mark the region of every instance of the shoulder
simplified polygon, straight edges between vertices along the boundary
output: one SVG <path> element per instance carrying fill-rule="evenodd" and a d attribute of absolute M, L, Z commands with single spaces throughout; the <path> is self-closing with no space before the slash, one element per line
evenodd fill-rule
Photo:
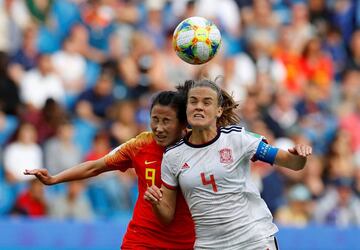
<path fill-rule="evenodd" d="M 111 155 L 117 153 L 128 151 L 130 151 L 134 153 L 138 152 L 142 148 L 151 144 L 153 141 L 154 140 L 151 132 L 143 132 L 141 133 L 135 137 L 120 145 L 113 150 L 108 154 Z"/>
<path fill-rule="evenodd" d="M 172 146 L 168 146 L 165 151 L 165 154 L 170 154 L 177 151 L 178 150 L 179 150 L 182 145 L 185 145 L 184 139 L 181 139 L 181 140 L 177 142 L 173 145 Z"/>
<path fill-rule="evenodd" d="M 224 134 L 235 134 L 235 133 L 243 135 L 247 137 L 250 137 L 260 139 L 264 139 L 264 136 L 261 135 L 247 130 L 243 127 L 236 125 L 232 125 L 230 126 L 222 127 L 220 128 L 220 132 Z"/>
<path fill-rule="evenodd" d="M 146 131 L 144 132 L 143 132 L 136 136 L 134 139 L 137 143 L 142 144 L 148 144 L 154 141 L 152 132 Z"/>
<path fill-rule="evenodd" d="M 240 133 L 245 131 L 246 130 L 242 127 L 237 125 L 229 125 L 231 126 L 221 127 L 220 129 L 220 133 L 225 134 L 236 133 Z"/>
<path fill-rule="evenodd" d="M 153 143 L 154 141 L 153 134 L 150 132 L 146 131 L 141 133 L 135 137 L 131 139 L 122 145 L 126 145 L 127 147 L 136 148 L 141 148 L 149 145 Z"/>

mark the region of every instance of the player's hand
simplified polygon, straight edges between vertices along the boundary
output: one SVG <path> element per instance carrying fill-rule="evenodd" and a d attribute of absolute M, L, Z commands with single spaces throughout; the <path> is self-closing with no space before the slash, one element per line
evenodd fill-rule
<path fill-rule="evenodd" d="M 304 157 L 306 157 L 312 154 L 312 147 L 307 145 L 299 144 L 298 144 L 291 148 L 287 150 L 292 154 L 297 155 Z"/>
<path fill-rule="evenodd" d="M 162 198 L 162 190 L 155 185 L 150 186 L 152 187 L 148 187 L 144 194 L 144 199 L 154 205 L 158 205 Z"/>
<path fill-rule="evenodd" d="M 46 185 L 50 185 L 54 184 L 54 178 L 50 175 L 49 174 L 47 169 L 39 169 L 27 170 L 27 168 L 24 172 L 24 175 L 33 175 L 42 182 L 42 183 Z"/>

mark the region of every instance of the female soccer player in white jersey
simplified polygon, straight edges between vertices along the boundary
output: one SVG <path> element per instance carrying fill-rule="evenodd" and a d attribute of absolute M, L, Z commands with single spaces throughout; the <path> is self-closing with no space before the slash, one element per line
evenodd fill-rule
<path fill-rule="evenodd" d="M 277 249 L 276 240 L 273 235 L 278 231 L 270 212 L 250 178 L 250 160 L 259 160 L 298 171 L 303 168 L 307 158 L 312 152 L 312 148 L 304 145 L 298 145 L 286 151 L 268 145 L 263 137 L 246 131 L 244 128 L 237 126 L 239 120 L 234 111 L 236 105 L 232 98 L 214 83 L 207 80 L 203 80 L 196 82 L 192 82 L 187 96 L 187 120 L 193 131 L 166 151 L 163 158 L 161 175 L 163 183 L 161 189 L 155 186 L 150 186 L 144 195 L 144 199 L 152 203 L 154 212 L 165 224 L 172 221 L 175 209 L 177 187 L 180 186 L 182 192 L 190 209 L 195 224 L 196 232 L 195 249 L 267 249 L 271 250 Z"/>

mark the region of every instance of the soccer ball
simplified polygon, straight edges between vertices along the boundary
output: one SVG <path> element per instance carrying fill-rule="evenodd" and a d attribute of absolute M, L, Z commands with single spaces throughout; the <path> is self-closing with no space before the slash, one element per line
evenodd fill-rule
<path fill-rule="evenodd" d="M 186 19 L 179 23 L 174 32 L 173 37 L 173 46 L 177 55 L 183 60 L 188 63 L 193 64 L 202 64 L 207 62 L 213 58 L 216 54 L 221 44 L 221 35 L 219 29 L 210 21 L 202 17 L 191 17 Z"/>

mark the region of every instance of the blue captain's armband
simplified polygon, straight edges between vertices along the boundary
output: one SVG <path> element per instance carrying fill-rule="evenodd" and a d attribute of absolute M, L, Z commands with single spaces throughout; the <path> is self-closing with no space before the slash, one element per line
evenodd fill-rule
<path fill-rule="evenodd" d="M 255 159 L 272 164 L 274 163 L 277 153 L 279 149 L 268 144 L 262 141 L 259 144 L 259 145 L 255 154 Z"/>

